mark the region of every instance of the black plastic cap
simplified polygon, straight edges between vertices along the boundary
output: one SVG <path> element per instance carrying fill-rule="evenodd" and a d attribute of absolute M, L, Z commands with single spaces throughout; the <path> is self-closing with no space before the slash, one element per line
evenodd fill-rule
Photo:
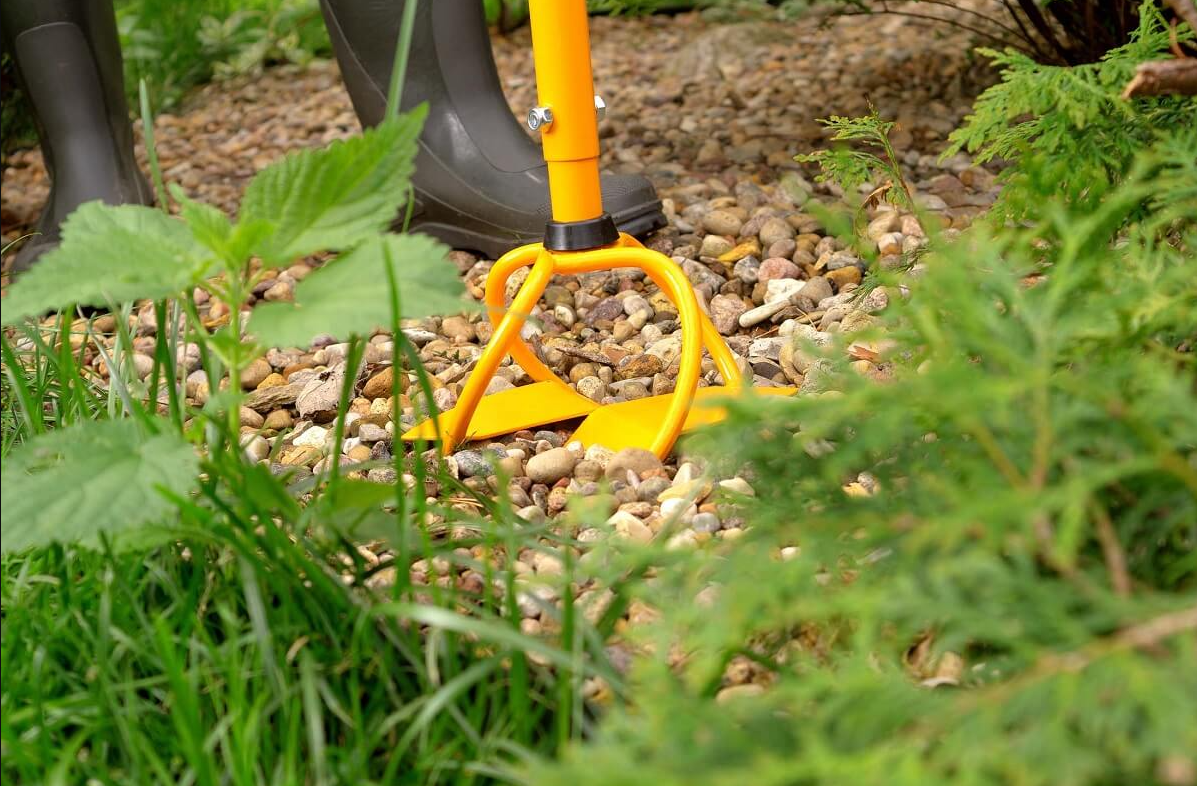
<path fill-rule="evenodd" d="M 583 221 L 569 222 L 549 221 L 546 226 L 544 247 L 552 251 L 580 251 L 600 248 L 615 243 L 619 237 L 619 231 L 610 213 L 604 213 L 597 218 Z"/>

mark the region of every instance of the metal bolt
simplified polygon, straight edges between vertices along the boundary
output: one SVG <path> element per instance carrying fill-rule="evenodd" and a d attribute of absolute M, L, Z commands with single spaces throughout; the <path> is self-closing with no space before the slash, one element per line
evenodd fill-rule
<path fill-rule="evenodd" d="M 540 129 L 547 130 L 553 122 L 553 114 L 551 108 L 538 106 L 530 110 L 527 117 L 527 126 L 534 131 Z"/>
<path fill-rule="evenodd" d="M 597 118 L 600 122 L 605 118 L 606 106 L 605 102 L 601 96 L 596 94 L 594 97 L 594 104 Z"/>

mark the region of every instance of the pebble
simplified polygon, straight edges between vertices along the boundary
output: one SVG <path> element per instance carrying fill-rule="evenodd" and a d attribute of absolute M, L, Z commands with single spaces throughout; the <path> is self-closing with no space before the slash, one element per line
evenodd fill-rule
<path fill-rule="evenodd" d="M 739 234 L 744 222 L 732 212 L 725 210 L 712 210 L 703 217 L 703 225 L 707 232 L 719 235 L 726 235 L 735 236 Z"/>
<path fill-rule="evenodd" d="M 825 279 L 830 283 L 838 290 L 842 290 L 845 286 L 859 284 L 862 279 L 862 273 L 860 268 L 856 266 L 849 266 L 828 272 Z"/>
<path fill-rule="evenodd" d="M 616 452 L 607 463 L 604 475 L 611 480 L 627 481 L 629 472 L 637 478 L 642 478 L 649 472 L 663 469 L 662 461 L 652 452 L 646 449 L 635 447 L 629 447 Z"/>
<path fill-rule="evenodd" d="M 359 427 L 357 438 L 364 443 L 373 443 L 383 441 L 390 441 L 391 435 L 384 427 L 371 423 L 364 423 Z"/>
<path fill-rule="evenodd" d="M 670 519 L 676 518 L 683 523 L 689 523 L 697 514 L 697 506 L 690 502 L 682 498 L 666 498 L 661 501 L 661 515 Z"/>
<path fill-rule="evenodd" d="M 755 284 L 759 279 L 759 274 L 762 263 L 759 259 L 753 256 L 749 256 L 741 259 L 736 262 L 733 268 L 733 274 L 741 281 L 747 284 Z"/>
<path fill-rule="evenodd" d="M 702 258 L 718 258 L 732 249 L 734 245 L 731 241 L 717 234 L 707 234 L 703 238 L 699 253 Z"/>
<path fill-rule="evenodd" d="M 393 368 L 388 366 L 371 376 L 364 385 L 361 392 L 364 397 L 368 399 L 385 398 L 391 396 L 393 385 Z M 407 381 L 404 376 L 400 382 Z M 401 385 L 401 389 L 407 386 Z"/>
<path fill-rule="evenodd" d="M 760 264 L 756 280 L 767 283 L 776 279 L 798 279 L 802 272 L 799 267 L 790 260 L 780 257 L 772 257 L 765 260 Z"/>
<path fill-rule="evenodd" d="M 887 232 L 876 239 L 878 251 L 882 256 L 888 256 L 897 255 L 903 252 L 904 235 L 899 232 Z"/>
<path fill-rule="evenodd" d="M 740 318 L 748 309 L 741 297 L 721 294 L 715 296 L 710 303 L 709 309 L 712 322 L 719 333 L 726 336 L 734 333 L 739 325 Z"/>
<path fill-rule="evenodd" d="M 593 401 L 600 402 L 607 394 L 607 386 L 598 376 L 588 376 L 581 379 L 577 382 L 577 389 L 579 393 Z"/>
<path fill-rule="evenodd" d="M 284 409 L 279 409 L 271 412 L 266 416 L 263 424 L 263 428 L 276 431 L 280 431 L 291 428 L 294 424 L 294 420 L 290 413 Z"/>
<path fill-rule="evenodd" d="M 526 474 L 532 481 L 537 483 L 552 484 L 569 475 L 579 460 L 575 453 L 565 448 L 553 448 L 529 458 L 525 470 Z"/>
<path fill-rule="evenodd" d="M 716 514 L 709 512 L 698 512 L 693 518 L 690 523 L 691 528 L 698 533 L 712 534 L 718 531 L 722 525 L 720 519 Z M 664 512 L 664 505 L 661 510 Z"/>
<path fill-rule="evenodd" d="M 247 440 L 243 439 L 242 444 L 245 454 L 250 461 L 256 462 L 260 462 L 265 460 L 269 457 L 271 448 L 269 443 L 264 437 L 255 434 L 250 436 Z"/>
<path fill-rule="evenodd" d="M 269 363 L 264 358 L 259 358 L 254 360 L 246 367 L 241 371 L 241 385 L 244 390 L 255 390 L 269 376 L 274 372 Z"/>
<path fill-rule="evenodd" d="M 612 527 L 617 536 L 638 543 L 647 543 L 652 540 L 653 534 L 651 529 L 637 517 L 625 511 L 617 511 L 608 518 L 607 525 Z"/>
<path fill-rule="evenodd" d="M 328 429 L 314 425 L 309 427 L 292 440 L 292 445 L 296 447 L 313 447 L 320 448 L 324 446 L 329 433 Z"/>
<path fill-rule="evenodd" d="M 782 241 L 793 240 L 796 233 L 793 227 L 789 223 L 782 219 L 778 218 L 773 218 L 766 221 L 762 226 L 759 233 L 760 242 L 763 246 L 768 247 L 774 244 Z"/>
<path fill-rule="evenodd" d="M 762 305 L 749 310 L 742 314 L 739 318 L 739 325 L 744 328 L 750 328 L 771 318 L 789 305 L 785 300 L 780 300 L 775 302 Z"/>
<path fill-rule="evenodd" d="M 830 297 L 834 294 L 832 286 L 828 279 L 822 276 L 814 276 L 805 283 L 798 292 L 798 296 L 816 306 L 823 300 Z"/>
<path fill-rule="evenodd" d="M 646 353 L 629 356 L 620 361 L 616 368 L 617 374 L 620 379 L 632 379 L 652 376 L 663 371 L 665 367 L 664 361 L 658 356 Z"/>

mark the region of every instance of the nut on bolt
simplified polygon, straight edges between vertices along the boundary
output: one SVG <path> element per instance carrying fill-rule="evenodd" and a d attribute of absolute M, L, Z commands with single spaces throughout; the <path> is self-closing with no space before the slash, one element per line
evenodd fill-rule
<path fill-rule="evenodd" d="M 594 97 L 594 104 L 597 118 L 600 122 L 604 119 L 607 106 L 605 102 L 601 96 L 596 94 Z"/>
<path fill-rule="evenodd" d="M 531 109 L 527 116 L 527 126 L 534 131 L 540 129 L 547 130 L 553 122 L 553 114 L 551 108 L 546 106 L 539 106 Z"/>

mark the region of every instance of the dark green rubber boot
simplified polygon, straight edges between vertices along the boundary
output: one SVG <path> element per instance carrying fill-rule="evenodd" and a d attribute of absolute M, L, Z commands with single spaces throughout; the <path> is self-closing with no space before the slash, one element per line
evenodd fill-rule
<path fill-rule="evenodd" d="M 51 179 L 50 195 L 38 221 L 37 234 L 25 240 L 13 263 L 13 273 L 27 269 L 37 257 L 57 244 L 60 223 L 81 203 L 99 199 L 111 204 L 152 204 L 152 191 L 135 163 L 131 123 L 124 94 L 122 62 L 112 0 L 4 0 L 0 13 L 5 49 L 10 53 L 34 111 L 43 157 Z"/>
<path fill-rule="evenodd" d="M 414 182 L 417 199 L 411 228 L 437 237 L 456 248 L 478 250 L 492 259 L 518 245 L 542 239 L 550 213 L 547 172 L 539 148 L 513 116 L 504 98 L 492 54 L 481 0 L 419 0 L 402 100 L 404 110 L 427 100 L 430 110 L 417 155 Z M 402 0 L 321 0 L 321 5 L 340 68 L 360 121 L 367 127 L 382 121 L 402 10 Z M 665 224 L 660 202 L 650 182 L 641 176 L 603 175 L 603 205 L 624 232 L 641 236 Z"/>

